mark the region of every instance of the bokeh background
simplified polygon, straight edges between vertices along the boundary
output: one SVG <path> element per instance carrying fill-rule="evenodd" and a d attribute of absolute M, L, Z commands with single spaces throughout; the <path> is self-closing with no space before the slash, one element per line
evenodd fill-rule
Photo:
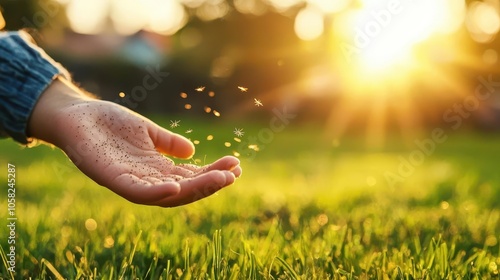
<path fill-rule="evenodd" d="M 500 175 L 498 168 L 500 117 L 500 87 L 499 58 L 500 2 L 496 0 L 473 1 L 453 0 L 75 0 L 0 0 L 3 17 L 0 23 L 6 30 L 27 29 L 40 46 L 70 71 L 76 83 L 93 93 L 143 114 L 165 127 L 192 139 L 198 151 L 190 162 L 204 164 L 226 154 L 239 155 L 244 172 L 234 185 L 206 199 L 182 207 L 167 209 L 132 204 L 88 179 L 62 153 L 44 144 L 27 150 L 10 140 L 0 140 L 0 166 L 15 165 L 17 174 L 16 213 L 16 242 L 17 278 L 28 279 L 241 279 L 498 279 L 500 264 Z M 0 278 L 14 278 L 4 262 L 0 267 Z M 7 241 L 2 239 L 0 257 L 6 259 Z M 0 209 L 7 209 L 7 196 L 0 197 Z M 0 182 L 8 182 L 6 170 L 0 172 Z M 8 212 L 1 210 L 0 219 L 6 221 Z"/>
<path fill-rule="evenodd" d="M 378 147 L 384 145 L 386 134 L 393 133 L 411 141 L 422 132 L 442 125 L 455 126 L 460 118 L 460 129 L 495 130 L 499 129 L 500 101 L 498 94 L 498 45 L 497 34 L 500 28 L 500 4 L 495 0 L 475 1 L 427 0 L 423 1 L 301 0 L 171 0 L 123 1 L 77 0 L 2 1 L 1 5 L 8 30 L 27 28 L 50 55 L 67 67 L 81 86 L 105 99 L 119 101 L 119 92 L 130 95 L 152 68 L 169 75 L 144 95 L 134 94 L 137 102 L 120 102 L 141 113 L 162 114 L 186 114 L 185 100 L 178 98 L 181 92 L 192 93 L 198 86 L 217 93 L 217 108 L 232 119 L 254 118 L 283 104 L 298 114 L 295 123 L 315 123 L 324 127 L 322 133 L 329 142 L 350 133 L 365 135 L 369 146 Z M 252 97 L 263 101 L 266 105 L 257 112 L 240 93 L 238 86 L 248 88 Z M 474 95 L 483 80 L 489 81 L 487 100 L 478 100 Z M 204 106 L 211 99 L 195 98 L 193 105 Z M 189 116 L 205 117 L 203 110 L 190 110 Z"/>

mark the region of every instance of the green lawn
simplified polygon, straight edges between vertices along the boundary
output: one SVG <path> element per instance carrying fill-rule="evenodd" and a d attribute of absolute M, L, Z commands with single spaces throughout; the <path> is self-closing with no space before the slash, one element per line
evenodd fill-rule
<path fill-rule="evenodd" d="M 60 276 L 70 279 L 357 279 L 498 279 L 500 267 L 500 177 L 498 161 L 500 153 L 500 135 L 449 134 L 446 142 L 437 144 L 435 151 L 424 157 L 421 164 L 410 166 L 411 172 L 401 174 L 402 160 L 409 159 L 417 147 L 390 140 L 386 149 L 369 150 L 364 147 L 364 139 L 357 137 L 342 139 L 337 146 L 320 142 L 321 129 L 288 127 L 283 131 L 273 135 L 272 141 L 258 141 L 260 152 L 243 149 L 231 138 L 234 126 L 221 123 L 213 128 L 194 123 L 183 123 L 182 134 L 191 124 L 194 132 L 187 136 L 200 141 L 196 158 L 206 162 L 235 150 L 240 152 L 244 174 L 234 185 L 209 198 L 187 206 L 171 209 L 134 205 L 98 186 L 83 175 L 58 151 L 45 146 L 25 150 L 9 140 L 0 141 L 0 181 L 4 187 L 0 201 L 0 220 L 7 225 L 7 163 L 15 164 L 17 179 L 16 206 L 16 278 L 55 279 Z M 245 127 L 244 144 L 251 135 L 258 135 L 265 126 L 250 126 Z M 1 278 L 10 278 L 4 261 L 0 266 Z M 1 238 L 4 259 L 9 250 L 6 238 Z M 387 182 L 388 173 L 399 176 L 397 181 Z M 1 237 L 9 236 L 8 228 L 1 226 Z M 206 141 L 207 134 L 213 134 L 214 140 Z M 225 147 L 224 142 L 232 143 L 231 147 Z"/>

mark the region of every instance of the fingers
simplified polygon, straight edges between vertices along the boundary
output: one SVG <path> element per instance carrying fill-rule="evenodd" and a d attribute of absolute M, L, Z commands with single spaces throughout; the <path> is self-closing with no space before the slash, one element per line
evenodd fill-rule
<path fill-rule="evenodd" d="M 241 169 L 239 166 L 240 162 L 237 158 L 230 156 L 226 156 L 221 158 L 213 163 L 204 166 L 200 166 L 192 164 L 180 164 L 177 166 L 191 171 L 196 174 L 210 171 L 215 170 L 222 170 L 235 171 L 237 173 L 233 172 L 238 178 L 241 174 Z"/>
<path fill-rule="evenodd" d="M 237 165 L 239 166 L 237 166 L 233 169 L 231 171 L 235 176 L 235 178 L 239 178 L 242 174 L 242 170 L 241 166 Z"/>
<path fill-rule="evenodd" d="M 180 181 L 179 182 L 181 189 L 178 194 L 158 200 L 151 204 L 165 207 L 173 207 L 188 204 L 206 197 L 213 194 L 222 188 L 232 184 L 235 180 L 235 174 L 229 171 L 212 170 L 192 178 L 187 178 Z"/>
<path fill-rule="evenodd" d="M 154 125 L 149 128 L 149 134 L 157 150 L 161 153 L 179 158 L 190 158 L 194 153 L 194 145 L 186 138 L 178 134 L 173 133 L 158 126 Z"/>
<path fill-rule="evenodd" d="M 115 178 L 107 187 L 114 192 L 132 202 L 140 204 L 150 204 L 158 199 L 177 195 L 180 191 L 180 185 L 174 178 L 161 180 L 146 177 L 141 179 L 134 175 L 130 174 L 122 174 Z"/>
<path fill-rule="evenodd" d="M 241 174 L 241 167 L 239 166 L 240 162 L 238 158 L 231 156 L 227 156 L 223 157 L 211 164 L 207 165 L 203 168 L 202 167 L 202 172 L 205 172 L 215 170 L 225 170 L 232 171 L 235 176 L 235 177 L 239 177 Z"/>
<path fill-rule="evenodd" d="M 176 166 L 171 166 L 166 174 L 158 169 L 158 174 L 151 172 L 144 176 L 139 177 L 129 173 L 118 175 L 108 186 L 111 190 L 132 202 L 140 204 L 155 205 L 165 207 L 174 207 L 190 203 L 211 195 L 222 188 L 234 183 L 235 179 L 241 175 L 242 171 L 237 158 L 231 156 L 227 156 L 218 160 L 211 164 L 201 167 L 189 164 L 183 164 Z"/>

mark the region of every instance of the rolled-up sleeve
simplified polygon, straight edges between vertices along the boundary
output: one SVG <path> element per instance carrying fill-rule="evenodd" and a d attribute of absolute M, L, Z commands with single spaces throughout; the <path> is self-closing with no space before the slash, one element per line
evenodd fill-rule
<path fill-rule="evenodd" d="M 69 78 L 67 71 L 59 64 L 54 61 L 40 48 L 34 44 L 31 37 L 25 32 L 21 31 L 17 32 L 0 32 L 0 137 L 10 137 L 23 144 L 27 144 L 29 141 L 27 133 L 27 125 L 32 111 L 39 97 L 58 74 Z"/>

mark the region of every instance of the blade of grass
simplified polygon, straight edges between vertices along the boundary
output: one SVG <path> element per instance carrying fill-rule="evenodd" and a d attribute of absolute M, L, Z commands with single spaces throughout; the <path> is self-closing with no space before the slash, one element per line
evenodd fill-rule
<path fill-rule="evenodd" d="M 217 230 L 214 232 L 213 239 L 213 253 L 212 273 L 212 277 L 215 279 L 220 279 L 221 275 L 222 253 L 222 239 L 221 230 Z"/>
<path fill-rule="evenodd" d="M 130 254 L 128 258 L 124 263 L 121 270 L 119 279 L 123 279 L 128 268 L 131 264 L 133 260 L 137 247 L 137 246 L 142 234 L 142 230 L 140 230 L 134 241 L 134 245 Z"/>
<path fill-rule="evenodd" d="M 0 253 L 2 260 L 2 261 L 7 272 L 10 277 L 10 279 L 14 279 L 14 274 L 10 269 L 9 271 L 8 259 L 6 254 L 4 250 L 3 251 L 3 246 L 0 246 Z"/>
<path fill-rule="evenodd" d="M 165 275 L 165 280 L 168 280 L 170 278 L 171 266 L 171 261 L 169 260 L 167 260 L 167 266 L 164 271 L 166 272 Z"/>
<path fill-rule="evenodd" d="M 297 274 L 289 264 L 283 259 L 279 257 L 276 257 L 276 258 L 290 274 L 291 278 L 295 280 L 299 279 L 299 276 Z"/>
<path fill-rule="evenodd" d="M 152 277 L 154 277 L 156 270 L 158 262 L 158 256 L 155 254 L 153 257 L 153 259 L 148 269 L 144 278 L 147 278 L 149 275 L 149 279 L 155 279 Z"/>
<path fill-rule="evenodd" d="M 186 240 L 185 245 L 184 264 L 184 270 L 182 273 L 183 280 L 184 279 L 189 279 L 191 274 L 190 266 L 191 267 L 190 261 L 190 257 L 191 253 L 190 251 L 189 240 Z"/>
<path fill-rule="evenodd" d="M 49 261 L 43 258 L 42 257 L 41 263 L 54 275 L 55 279 L 59 280 L 63 280 L 65 279 L 56 269 Z"/>

